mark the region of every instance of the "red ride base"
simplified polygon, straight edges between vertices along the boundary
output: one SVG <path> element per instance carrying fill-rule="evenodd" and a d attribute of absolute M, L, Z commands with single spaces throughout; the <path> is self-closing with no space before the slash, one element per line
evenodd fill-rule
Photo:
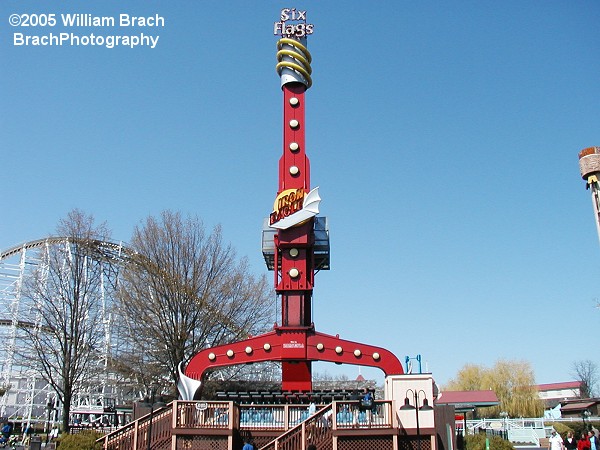
<path fill-rule="evenodd" d="M 404 373 L 402 364 L 394 354 L 382 348 L 350 341 L 315 331 L 313 327 L 284 328 L 276 327 L 273 331 L 241 341 L 204 350 L 196 354 L 188 364 L 185 372 L 188 377 L 200 380 L 206 372 L 219 367 L 269 361 L 281 361 L 283 370 L 282 390 L 312 390 L 311 365 L 312 361 L 319 361 L 375 367 L 381 369 L 386 375 L 400 375 Z"/>

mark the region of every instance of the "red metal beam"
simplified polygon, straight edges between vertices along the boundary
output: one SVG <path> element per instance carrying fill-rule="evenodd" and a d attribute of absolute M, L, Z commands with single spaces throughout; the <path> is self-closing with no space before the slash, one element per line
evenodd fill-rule
<path fill-rule="evenodd" d="M 383 348 L 342 339 L 337 336 L 329 335 L 315 331 L 313 327 L 277 327 L 271 332 L 242 341 L 206 349 L 196 354 L 188 364 L 186 370 L 186 376 L 200 380 L 206 372 L 216 368 L 234 365 L 270 361 L 279 361 L 285 363 L 323 361 L 336 363 L 375 367 L 383 371 L 385 375 L 398 375 L 404 373 L 402 364 L 394 354 Z M 281 386 L 285 389 L 303 389 L 287 386 Z M 294 378 L 294 385 L 299 381 Z"/>

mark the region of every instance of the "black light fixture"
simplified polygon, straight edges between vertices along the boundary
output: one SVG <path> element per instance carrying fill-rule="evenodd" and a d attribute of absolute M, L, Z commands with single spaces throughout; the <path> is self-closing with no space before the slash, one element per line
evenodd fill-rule
<path fill-rule="evenodd" d="M 429 405 L 425 390 L 419 390 L 407 389 L 405 396 L 404 405 L 399 408 L 399 410 L 407 411 L 411 410 L 415 411 L 416 428 L 417 446 L 418 450 L 421 450 L 421 438 L 419 418 L 419 412 L 424 411 L 431 411 L 435 408 Z M 414 406 L 410 404 L 410 400 L 408 396 L 411 392 L 414 402 Z M 423 405 L 419 407 L 419 401 L 421 397 L 420 394 L 423 393 L 422 399 Z"/>
<path fill-rule="evenodd" d="M 403 410 L 413 410 L 416 408 L 412 405 L 411 405 L 408 397 L 405 397 L 404 403 L 405 404 L 398 409 Z"/>
<path fill-rule="evenodd" d="M 428 404 L 428 399 L 426 398 L 423 399 L 423 405 L 418 409 L 421 411 L 429 411 L 433 410 L 433 407 Z"/>

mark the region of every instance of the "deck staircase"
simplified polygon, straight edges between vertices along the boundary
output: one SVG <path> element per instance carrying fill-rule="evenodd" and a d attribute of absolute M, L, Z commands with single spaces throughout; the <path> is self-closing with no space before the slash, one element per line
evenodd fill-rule
<path fill-rule="evenodd" d="M 330 404 L 309 417 L 293 428 L 290 429 L 267 444 L 258 450 L 295 450 L 304 448 L 302 444 L 314 444 L 320 449 L 331 448 L 332 436 L 332 427 L 331 418 L 333 414 L 332 405 Z"/>

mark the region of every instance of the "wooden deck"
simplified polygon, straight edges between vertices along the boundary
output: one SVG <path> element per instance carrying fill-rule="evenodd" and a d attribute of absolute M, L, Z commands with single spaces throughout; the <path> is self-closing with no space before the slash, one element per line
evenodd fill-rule
<path fill-rule="evenodd" d="M 319 450 L 337 450 L 339 441 L 363 440 L 371 436 L 374 440 L 390 443 L 367 446 L 353 445 L 348 448 L 397 449 L 399 430 L 391 401 L 376 401 L 373 413 L 358 411 L 358 401 L 333 402 L 317 408 L 317 412 L 309 417 L 308 405 L 289 404 L 265 405 L 239 405 L 233 402 L 174 401 L 166 407 L 149 414 L 102 438 L 104 449 L 109 450 L 165 450 L 194 449 L 236 450 L 242 447 L 244 437 L 252 438 L 258 449 L 271 450 L 304 450 L 308 444 L 317 443 Z"/>

